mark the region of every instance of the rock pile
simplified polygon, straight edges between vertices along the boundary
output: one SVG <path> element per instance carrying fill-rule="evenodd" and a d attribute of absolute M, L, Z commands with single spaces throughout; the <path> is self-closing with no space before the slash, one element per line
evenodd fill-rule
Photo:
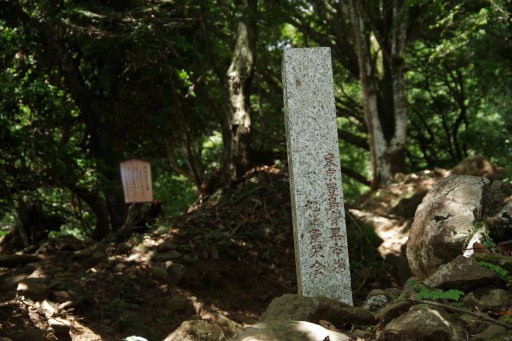
<path fill-rule="evenodd" d="M 271 341 L 364 340 L 395 341 L 418 340 L 512 340 L 512 292 L 510 288 L 512 284 L 512 257 L 501 252 L 499 246 L 512 240 L 512 217 L 509 213 L 512 186 L 481 177 L 460 175 L 452 175 L 439 181 L 427 194 L 416 212 L 407 247 L 407 257 L 413 275 L 402 289 L 372 290 L 361 307 L 352 307 L 320 297 L 304 297 L 288 294 L 273 300 L 261 318 L 260 323 L 242 330 L 237 334 L 228 338 L 212 331 L 212 338 L 192 332 L 189 324 L 183 326 L 171 335 L 179 335 L 181 328 L 189 328 L 187 337 L 171 340 L 178 341 L 217 341 L 221 340 L 240 341 L 260 340 Z"/>

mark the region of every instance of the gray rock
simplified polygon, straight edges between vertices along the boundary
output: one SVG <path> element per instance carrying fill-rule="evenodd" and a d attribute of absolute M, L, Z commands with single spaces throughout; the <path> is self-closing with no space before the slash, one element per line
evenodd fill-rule
<path fill-rule="evenodd" d="M 500 312 L 503 307 L 507 307 L 512 306 L 512 294 L 506 290 L 500 289 L 489 289 L 485 288 L 468 294 L 464 297 L 463 302 L 466 307 L 473 308 L 477 307 L 479 311 L 486 312 L 490 311 L 496 313 Z"/>
<path fill-rule="evenodd" d="M 58 338 L 60 340 L 71 340 L 70 333 L 69 333 L 71 329 L 71 324 L 68 320 L 61 318 L 57 317 L 55 318 L 49 318 L 48 321 L 49 326 L 54 330 L 55 334 Z"/>
<path fill-rule="evenodd" d="M 407 312 L 415 304 L 411 302 L 406 300 L 397 300 L 389 303 L 385 307 L 378 311 L 376 315 L 376 319 L 384 324 L 386 324 L 398 316 Z"/>
<path fill-rule="evenodd" d="M 440 266 L 438 270 L 424 281 L 425 285 L 432 288 L 447 289 L 457 289 L 467 292 L 483 286 L 499 283 L 499 278 L 496 273 L 489 269 L 481 266 L 472 258 L 467 258 L 461 255 L 447 264 Z"/>
<path fill-rule="evenodd" d="M 185 268 L 186 268 L 183 264 L 177 263 L 173 261 L 167 261 L 163 264 L 167 272 L 169 278 L 171 282 L 176 283 L 178 282 L 184 277 L 185 273 Z"/>
<path fill-rule="evenodd" d="M 491 340 L 496 341 L 508 341 L 512 340 L 512 337 L 510 333 L 506 328 L 493 324 L 489 324 L 489 326 L 482 332 L 472 336 L 470 340 L 477 341 L 487 341 Z"/>
<path fill-rule="evenodd" d="M 306 297 L 294 294 L 286 294 L 273 300 L 261 317 L 260 321 L 265 322 L 284 321 L 288 320 L 297 321 L 306 321 L 315 323 L 321 320 L 326 320 L 332 323 L 338 328 L 342 327 L 340 323 L 345 324 L 364 325 L 373 324 L 375 321 L 374 315 L 370 312 L 362 308 L 349 306 L 339 302 L 322 297 Z"/>
<path fill-rule="evenodd" d="M 347 341 L 352 340 L 348 335 L 338 332 L 329 330 L 319 325 L 313 323 L 302 321 L 280 321 L 276 322 L 270 322 L 257 324 L 247 328 L 229 340 L 230 341 L 304 341 L 319 341 L 323 340 L 336 341 Z"/>
<path fill-rule="evenodd" d="M 184 321 L 180 326 L 180 327 L 166 337 L 163 341 L 224 341 L 226 340 L 222 329 L 218 326 L 207 321 L 201 320 L 194 320 L 190 321 Z"/>
<path fill-rule="evenodd" d="M 482 323 L 482 319 L 480 317 L 470 314 L 462 314 L 457 317 L 457 320 L 462 327 L 471 335 L 483 332 L 487 327 L 489 325 L 485 323 Z"/>
<path fill-rule="evenodd" d="M 176 250 L 178 246 L 177 244 L 169 240 L 167 240 L 157 246 L 156 249 L 159 252 L 164 252 L 172 250 Z"/>
<path fill-rule="evenodd" d="M 373 312 L 377 311 L 383 308 L 390 300 L 387 296 L 384 291 L 380 290 L 372 290 L 366 299 L 362 306 L 362 308 Z"/>
<path fill-rule="evenodd" d="M 482 208 L 482 195 L 484 186 L 490 183 L 488 179 L 474 176 L 452 175 L 439 181 L 427 194 L 422 203 L 417 209 L 407 245 L 407 257 L 412 273 L 421 280 L 433 274 L 441 264 L 445 264 L 461 254 L 466 237 L 472 232 L 474 219 L 480 219 L 478 215 Z"/>
<path fill-rule="evenodd" d="M 163 253 L 156 253 L 155 258 L 156 261 L 163 262 L 177 259 L 181 257 L 181 255 L 178 251 L 174 250 L 170 250 L 170 251 Z"/>
<path fill-rule="evenodd" d="M 36 301 L 42 300 L 48 297 L 49 291 L 48 280 L 44 278 L 26 278 L 18 283 L 17 290 L 17 295 Z"/>
<path fill-rule="evenodd" d="M 434 341 L 462 340 L 462 331 L 446 312 L 442 310 L 436 310 L 429 307 L 425 307 L 415 306 L 404 314 L 394 319 L 389 323 L 385 327 L 377 341 L 408 341 L 412 340 L 419 341 Z"/>

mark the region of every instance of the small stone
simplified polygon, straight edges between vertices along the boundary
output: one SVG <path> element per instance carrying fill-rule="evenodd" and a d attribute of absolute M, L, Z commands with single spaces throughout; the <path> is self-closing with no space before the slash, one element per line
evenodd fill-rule
<path fill-rule="evenodd" d="M 183 312 L 186 312 L 188 309 L 188 313 L 192 314 L 194 311 L 193 307 L 190 301 L 184 297 L 179 295 L 175 295 L 169 300 L 168 301 L 165 308 L 167 312 L 174 313 L 181 312 L 185 314 L 183 315 L 187 315 Z"/>
<path fill-rule="evenodd" d="M 150 268 L 151 276 L 157 280 L 161 282 L 167 282 L 169 278 L 168 275 L 167 270 L 162 263 L 152 262 Z"/>
<path fill-rule="evenodd" d="M 172 250 L 165 253 L 156 253 L 155 258 L 156 261 L 164 262 L 166 261 L 173 260 L 177 259 L 181 257 L 181 255 L 178 251 L 174 250 Z"/>
<path fill-rule="evenodd" d="M 380 290 L 372 290 L 369 294 L 362 306 L 363 309 L 369 310 L 373 312 L 377 311 L 381 309 L 390 301 L 384 291 Z"/>
<path fill-rule="evenodd" d="M 18 283 L 17 290 L 17 295 L 30 299 L 35 301 L 42 300 L 48 297 L 49 293 L 49 288 L 46 279 L 42 278 L 26 278 Z"/>
<path fill-rule="evenodd" d="M 506 328 L 493 324 L 489 324 L 489 326 L 482 332 L 472 336 L 470 340 L 477 341 L 486 341 L 490 340 L 497 341 L 510 341 L 511 339 L 510 332 Z"/>
<path fill-rule="evenodd" d="M 63 290 L 59 290 L 57 291 L 53 291 L 50 296 L 51 296 L 51 299 L 56 302 L 61 303 L 68 301 L 71 299 L 71 294 L 67 291 Z"/>
<path fill-rule="evenodd" d="M 185 273 L 185 266 L 182 264 L 177 263 L 172 261 L 166 261 L 164 265 L 167 272 L 170 280 L 174 283 L 176 283 L 180 281 L 183 277 Z"/>
<path fill-rule="evenodd" d="M 172 250 L 176 250 L 177 248 L 177 244 L 169 240 L 163 242 L 156 247 L 156 250 L 159 252 L 166 252 Z"/>
<path fill-rule="evenodd" d="M 54 303 L 45 299 L 42 303 L 41 302 L 40 308 L 44 313 L 47 317 L 51 317 L 55 315 L 57 313 L 58 309 L 57 305 Z"/>
<path fill-rule="evenodd" d="M 201 320 L 194 320 L 192 321 L 184 321 L 180 327 L 166 337 L 163 341 L 224 341 L 226 340 L 222 329 L 218 326 L 207 321 Z"/>
<path fill-rule="evenodd" d="M 54 331 L 59 340 L 71 340 L 70 333 L 71 328 L 71 324 L 69 321 L 62 318 L 49 318 L 48 322 L 50 326 Z"/>

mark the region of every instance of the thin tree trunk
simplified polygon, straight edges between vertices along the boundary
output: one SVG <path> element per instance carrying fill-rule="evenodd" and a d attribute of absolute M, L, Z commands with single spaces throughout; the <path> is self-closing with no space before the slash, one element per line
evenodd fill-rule
<path fill-rule="evenodd" d="M 240 12 L 240 17 L 237 24 L 237 39 L 232 58 L 231 64 L 227 72 L 227 83 L 229 98 L 229 110 L 223 126 L 223 135 L 225 146 L 225 156 L 223 174 L 223 183 L 230 183 L 243 175 L 251 166 L 250 143 L 251 123 L 250 108 L 249 104 L 250 86 L 254 70 L 254 66 L 256 35 L 256 22 L 257 0 L 241 0 L 237 2 L 237 6 Z"/>
<path fill-rule="evenodd" d="M 391 32 L 391 46 L 382 46 L 383 42 L 382 36 L 377 37 L 383 62 L 382 71 L 391 73 L 387 79 L 384 73 L 379 90 L 379 75 L 374 62 L 380 58 L 372 58 L 369 44 L 371 31 L 367 24 L 362 1 L 352 0 L 351 4 L 356 46 L 357 50 L 362 91 L 364 113 L 370 138 L 370 147 L 373 175 L 372 190 L 389 184 L 396 173 L 404 171 L 405 167 L 407 127 L 407 103 L 406 98 L 403 54 L 405 49 L 407 22 L 399 12 L 401 8 L 401 0 L 393 0 L 393 20 L 394 26 Z M 379 93 L 390 89 L 381 89 L 388 86 L 388 82 L 392 92 L 391 108 L 379 104 Z M 388 101 L 387 94 L 383 93 L 381 101 Z M 383 110 L 390 110 L 384 114 Z"/>
<path fill-rule="evenodd" d="M 90 207 L 93 212 L 96 219 L 96 224 L 91 237 L 95 240 L 101 240 L 106 237 L 110 230 L 109 218 L 110 216 L 107 203 L 105 199 L 100 195 L 100 193 L 84 189 L 77 188 L 76 186 L 71 186 L 70 190 L 74 193 Z"/>
<path fill-rule="evenodd" d="M 373 180 L 372 181 L 372 188 L 377 188 L 381 180 L 380 172 L 382 171 L 379 160 L 379 155 L 383 155 L 384 138 L 378 114 L 378 99 L 376 86 L 372 81 L 371 76 L 374 72 L 370 53 L 370 49 L 367 37 L 367 31 L 365 21 L 363 15 L 360 1 L 356 0 L 352 0 L 352 20 L 354 27 L 354 32 L 358 59 L 363 101 L 363 107 L 367 128 L 369 133 Z"/>

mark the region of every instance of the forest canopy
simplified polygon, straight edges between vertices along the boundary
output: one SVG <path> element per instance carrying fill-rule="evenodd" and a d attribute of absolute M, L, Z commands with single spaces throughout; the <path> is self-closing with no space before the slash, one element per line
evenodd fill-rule
<path fill-rule="evenodd" d="M 126 215 L 118 164 L 133 157 L 151 161 L 156 196 L 169 216 L 183 212 L 197 197 L 210 195 L 217 189 L 235 183 L 251 168 L 264 165 L 287 166 L 281 76 L 281 59 L 284 48 L 327 46 L 332 50 L 339 143 L 345 194 L 349 201 L 369 190 L 388 184 L 396 173 L 407 173 L 435 167 L 449 168 L 469 155 L 483 155 L 506 169 L 512 162 L 512 1 L 435 1 L 239 0 L 170 0 L 36 1 L 0 0 L 0 215 L 3 235 L 10 226 L 32 226 L 36 219 L 40 233 L 47 235 L 51 230 L 66 231 L 98 240 L 123 225 Z M 33 231 L 22 238 L 26 247 L 36 237 Z"/>

